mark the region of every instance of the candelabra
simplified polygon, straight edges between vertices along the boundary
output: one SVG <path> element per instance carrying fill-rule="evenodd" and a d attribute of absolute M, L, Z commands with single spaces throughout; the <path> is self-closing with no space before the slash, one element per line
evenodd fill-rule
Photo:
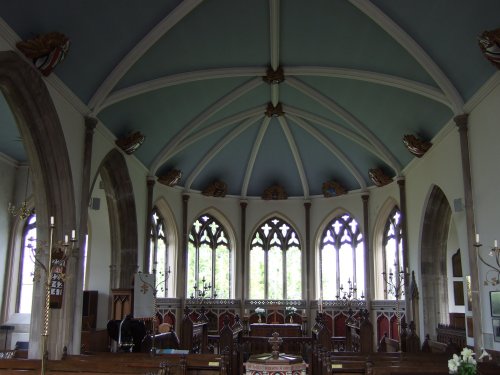
<path fill-rule="evenodd" d="M 217 297 L 217 293 L 215 289 L 216 288 L 212 288 L 211 284 L 206 282 L 206 280 L 204 276 L 201 281 L 202 284 L 201 289 L 196 282 L 194 286 L 193 287 L 194 291 L 191 295 L 191 299 L 194 299 L 202 302 L 202 304 L 205 299 L 211 298 L 216 299 Z"/>
<path fill-rule="evenodd" d="M 168 296 L 168 279 L 171 273 L 170 266 L 165 273 L 161 272 L 157 273 L 160 275 L 160 281 L 156 282 L 157 271 L 156 268 L 156 261 L 153 268 L 153 281 L 152 283 L 144 279 L 141 272 L 138 273 L 141 281 L 143 282 L 143 284 L 152 289 L 153 295 L 153 304 L 152 327 L 152 346 L 150 352 L 151 357 L 156 355 L 155 339 L 156 331 L 156 325 L 157 315 L 159 311 L 157 300 L 157 296 L 158 290 L 164 291 L 164 285 L 166 291 L 165 295 Z"/>
<path fill-rule="evenodd" d="M 352 282 L 350 278 L 348 280 L 348 286 L 345 291 L 342 283 L 336 296 L 337 301 L 343 306 L 344 306 L 348 309 L 349 319 L 351 319 L 353 314 L 352 306 L 361 307 L 365 298 L 362 290 L 361 295 L 358 299 L 357 294 L 357 288 L 356 283 Z"/>
<path fill-rule="evenodd" d="M 73 229 L 70 240 L 66 234 L 63 242 L 59 241 L 54 245 L 53 239 L 54 227 L 54 217 L 50 217 L 49 238 L 47 250 L 48 256 L 48 262 L 45 264 L 42 259 L 45 246 L 41 245 L 34 248 L 30 246 L 32 254 L 32 258 L 38 266 L 44 270 L 46 275 L 45 290 L 45 297 L 43 313 L 43 322 L 41 330 L 42 343 L 41 351 L 42 355 L 41 374 L 44 375 L 46 370 L 46 365 L 48 358 L 48 352 L 47 345 L 50 319 L 51 297 L 51 290 L 55 291 L 58 298 L 62 301 L 63 285 L 65 278 L 65 267 L 66 261 L 69 255 L 75 252 L 77 239 L 75 231 Z M 35 273 L 34 278 L 36 279 L 40 277 L 39 271 L 35 268 Z"/>
<path fill-rule="evenodd" d="M 406 273 L 402 268 L 397 272 L 397 263 L 394 264 L 396 272 L 393 273 L 391 268 L 388 275 L 385 271 L 382 273 L 385 285 L 384 291 L 386 295 L 394 295 L 396 302 L 396 315 L 398 331 L 398 337 L 400 341 L 401 327 L 401 316 L 399 304 L 399 301 L 405 293 L 404 284 L 405 286 Z M 401 343 L 400 345 L 400 351 L 401 349 Z"/>
<path fill-rule="evenodd" d="M 29 217 L 34 211 L 33 209 L 28 208 L 27 200 L 27 196 L 29 181 L 29 168 L 28 168 L 25 188 L 25 192 L 24 199 L 20 206 L 18 207 L 9 202 L 8 207 L 8 212 L 13 216 L 17 216 L 23 220 Z"/>
<path fill-rule="evenodd" d="M 476 240 L 474 246 L 476 249 L 477 255 L 480 261 L 489 268 L 486 273 L 485 278 L 486 278 L 485 283 L 494 286 L 500 284 L 500 250 L 497 240 L 494 241 L 494 246 L 489 250 L 489 255 L 495 262 L 496 260 L 496 265 L 490 263 L 485 260 L 480 253 L 480 249 L 482 245 L 479 241 L 479 236 L 480 235 L 476 234 Z"/>

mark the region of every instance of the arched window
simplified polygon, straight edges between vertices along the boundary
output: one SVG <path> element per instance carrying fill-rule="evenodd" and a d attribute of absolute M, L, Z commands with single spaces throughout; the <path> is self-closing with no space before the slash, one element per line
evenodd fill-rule
<path fill-rule="evenodd" d="M 224 227 L 215 218 L 207 214 L 203 214 L 193 224 L 189 233 L 188 256 L 188 274 L 187 295 L 192 297 L 215 298 L 225 299 L 232 298 L 232 285 L 233 281 L 232 264 L 232 251 L 230 241 Z"/>
<path fill-rule="evenodd" d="M 156 269 L 157 297 L 161 298 L 168 296 L 168 287 L 167 280 L 170 270 L 167 242 L 165 232 L 166 230 L 164 220 L 157 208 L 154 208 L 152 212 L 152 216 L 150 232 L 150 250 L 149 273 L 154 273 Z"/>
<path fill-rule="evenodd" d="M 332 300 L 337 298 L 337 296 L 343 297 L 343 293 L 349 292 L 349 286 L 357 291 L 355 297 L 360 297 L 364 295 L 365 285 L 365 270 L 363 237 L 359 225 L 355 219 L 346 213 L 338 216 L 328 223 L 322 234 L 319 254 L 320 260 L 320 294 L 318 297 L 328 300 Z"/>
<path fill-rule="evenodd" d="M 19 279 L 16 303 L 16 313 L 31 313 L 34 278 L 35 271 L 34 250 L 37 245 L 36 214 L 32 213 L 27 219 L 23 231 L 21 254 L 19 264 Z"/>
<path fill-rule="evenodd" d="M 299 239 L 295 230 L 286 222 L 276 217 L 268 220 L 256 230 L 251 240 L 250 259 L 250 299 L 294 300 L 302 298 L 302 283 L 301 250 Z"/>
<path fill-rule="evenodd" d="M 402 236 L 402 226 L 401 213 L 397 207 L 394 207 L 389 216 L 384 227 L 382 260 L 383 264 L 383 272 L 385 272 L 385 278 L 389 278 L 392 273 L 393 277 L 393 283 L 397 283 L 399 287 L 399 283 L 397 280 L 399 271 L 403 271 L 403 259 Z M 388 289 L 384 279 L 384 299 L 396 299 L 394 293 L 391 293 L 391 288 Z M 404 288 L 404 283 L 401 283 L 401 288 Z"/>

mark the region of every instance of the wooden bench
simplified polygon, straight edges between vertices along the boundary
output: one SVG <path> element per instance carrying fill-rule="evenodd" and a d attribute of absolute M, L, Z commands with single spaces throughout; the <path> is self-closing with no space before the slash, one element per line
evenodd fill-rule
<path fill-rule="evenodd" d="M 179 355 L 175 354 L 159 355 L 153 357 L 145 353 L 99 353 L 98 355 L 80 356 L 69 356 L 65 359 L 56 361 L 51 360 L 47 361 L 46 374 L 55 375 L 70 375 L 76 373 L 80 375 L 100 375 L 104 374 L 121 375 L 127 375 L 151 373 L 165 375 L 170 374 L 174 375 L 195 374 L 218 375 L 231 375 L 227 370 L 227 358 L 218 355 L 208 354 L 195 354 Z M 41 374 L 41 360 L 10 359 L 0 361 L 0 374 L 5 375 L 28 375 Z"/>
<path fill-rule="evenodd" d="M 190 311 L 187 306 L 184 311 L 184 316 L 181 325 L 180 349 L 188 350 L 192 353 L 196 353 L 200 354 L 204 353 L 208 353 L 208 325 L 207 321 L 193 322 L 190 316 Z"/>

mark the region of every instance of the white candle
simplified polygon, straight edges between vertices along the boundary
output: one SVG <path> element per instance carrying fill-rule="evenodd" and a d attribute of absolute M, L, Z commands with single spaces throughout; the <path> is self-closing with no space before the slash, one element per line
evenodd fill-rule
<path fill-rule="evenodd" d="M 496 249 L 498 244 L 497 240 L 494 240 L 494 246 Z"/>
<path fill-rule="evenodd" d="M 50 225 L 53 226 L 54 224 L 54 218 L 52 215 L 50 218 Z"/>
<path fill-rule="evenodd" d="M 64 243 L 67 244 L 68 242 L 68 235 L 65 235 Z"/>
<path fill-rule="evenodd" d="M 73 241 L 76 237 L 76 231 L 74 230 L 72 230 L 71 234 L 71 238 Z"/>
<path fill-rule="evenodd" d="M 475 238 L 475 242 L 478 243 L 479 243 L 480 239 L 479 234 L 476 233 Z"/>

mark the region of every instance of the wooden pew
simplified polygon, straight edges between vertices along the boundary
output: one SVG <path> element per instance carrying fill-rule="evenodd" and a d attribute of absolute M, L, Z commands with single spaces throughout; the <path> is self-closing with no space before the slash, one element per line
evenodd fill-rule
<path fill-rule="evenodd" d="M 82 356 L 69 356 L 65 359 L 56 361 L 48 360 L 46 370 L 46 375 L 69 375 L 77 373 L 81 375 L 101 375 L 105 374 L 122 375 L 145 374 L 149 373 L 163 375 L 169 374 L 174 375 L 196 374 L 213 375 L 231 375 L 227 370 L 227 357 L 212 354 L 160 355 L 153 357 L 145 353 L 99 353 L 98 355 Z M 41 368 L 41 360 L 0 360 L 0 374 L 5 375 L 31 375 L 40 374 Z"/>
<path fill-rule="evenodd" d="M 190 353 L 196 353 L 200 354 L 204 353 L 208 353 L 208 324 L 206 321 L 198 322 L 194 323 L 190 317 L 188 306 L 186 307 L 184 313 L 184 317 L 181 326 L 180 349 L 189 350 Z"/>

